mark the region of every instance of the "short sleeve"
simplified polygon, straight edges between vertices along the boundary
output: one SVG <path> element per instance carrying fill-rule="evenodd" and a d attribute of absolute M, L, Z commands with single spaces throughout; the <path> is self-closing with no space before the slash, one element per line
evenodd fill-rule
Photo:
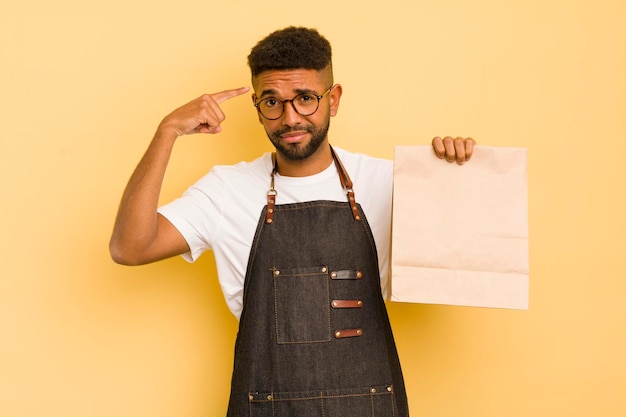
<path fill-rule="evenodd" d="M 157 210 L 182 234 L 191 250 L 181 256 L 189 262 L 195 262 L 204 251 L 212 249 L 210 243 L 219 230 L 221 224 L 222 210 L 218 202 L 223 200 L 219 197 L 223 194 L 223 185 L 219 177 L 210 172 L 184 192 L 182 196 L 162 206 Z"/>

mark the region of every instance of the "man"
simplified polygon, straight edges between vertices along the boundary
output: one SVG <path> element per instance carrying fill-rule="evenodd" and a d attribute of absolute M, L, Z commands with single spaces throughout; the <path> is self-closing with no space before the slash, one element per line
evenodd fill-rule
<path fill-rule="evenodd" d="M 408 408 L 401 370 L 384 302 L 387 285 L 391 214 L 392 162 L 331 148 L 328 137 L 329 119 L 337 114 L 343 87 L 333 81 L 330 43 L 313 29 L 291 27 L 270 34 L 253 48 L 248 58 L 254 91 L 252 99 L 260 121 L 277 152 L 231 166 L 216 166 L 178 199 L 157 210 L 159 192 L 173 146 L 178 136 L 195 133 L 219 133 L 224 116 L 218 104 L 250 91 L 245 87 L 199 97 L 164 118 L 124 192 L 110 244 L 111 255 L 116 262 L 130 265 L 147 263 L 179 254 L 193 261 L 205 250 L 213 250 L 224 295 L 231 310 L 240 318 L 228 416 L 408 416 Z M 474 141 L 469 139 L 434 138 L 433 145 L 436 156 L 461 164 L 471 157 Z"/>

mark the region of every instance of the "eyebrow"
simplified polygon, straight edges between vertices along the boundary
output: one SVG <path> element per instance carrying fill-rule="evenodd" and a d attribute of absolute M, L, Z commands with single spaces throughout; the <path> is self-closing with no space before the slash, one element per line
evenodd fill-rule
<path fill-rule="evenodd" d="M 312 93 L 310 94 L 320 95 L 315 90 L 309 89 L 294 89 L 293 92 L 297 95 L 303 94 L 307 94 Z M 277 90 L 273 89 L 267 89 L 262 91 L 259 97 L 259 98 L 263 98 L 267 96 L 274 96 L 278 94 Z"/>

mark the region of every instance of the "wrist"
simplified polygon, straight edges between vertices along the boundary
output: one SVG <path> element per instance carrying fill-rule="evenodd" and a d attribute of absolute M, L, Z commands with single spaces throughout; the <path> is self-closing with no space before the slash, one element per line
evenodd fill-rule
<path fill-rule="evenodd" d="M 182 133 L 177 130 L 174 126 L 166 124 L 167 123 L 162 122 L 158 127 L 156 131 L 153 139 L 162 142 L 168 142 L 173 144 L 179 136 L 182 136 Z"/>

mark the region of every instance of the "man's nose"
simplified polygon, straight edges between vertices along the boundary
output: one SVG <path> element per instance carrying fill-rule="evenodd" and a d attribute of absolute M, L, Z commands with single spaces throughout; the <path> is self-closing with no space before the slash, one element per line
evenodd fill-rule
<path fill-rule="evenodd" d="M 301 121 L 302 117 L 297 111 L 294 104 L 293 100 L 285 100 L 283 103 L 284 108 L 282 117 L 283 121 L 283 124 L 292 126 L 299 123 Z"/>

